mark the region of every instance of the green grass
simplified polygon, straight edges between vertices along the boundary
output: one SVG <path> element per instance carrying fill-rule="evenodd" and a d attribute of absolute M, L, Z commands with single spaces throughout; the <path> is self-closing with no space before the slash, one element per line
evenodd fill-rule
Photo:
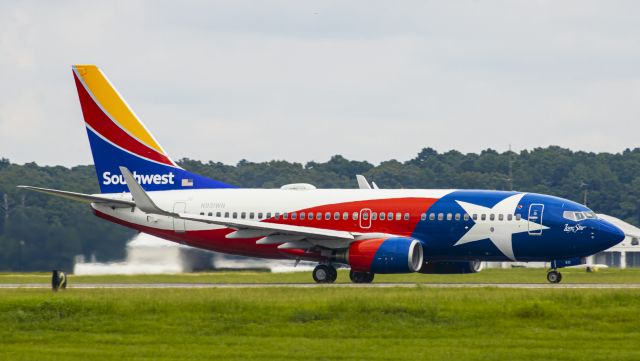
<path fill-rule="evenodd" d="M 120 275 L 94 276 L 81 276 L 69 275 L 69 284 L 86 283 L 150 283 L 159 282 L 180 283 L 184 282 L 192 283 L 313 283 L 310 272 L 281 273 L 258 272 L 222 272 L 200 273 L 168 275 L 146 275 L 124 276 Z M 443 283 L 546 283 L 546 271 L 542 269 L 534 269 L 517 268 L 513 269 L 487 269 L 475 274 L 451 275 L 433 275 L 413 274 L 391 275 L 376 275 L 375 282 Z M 601 269 L 597 272 L 589 273 L 582 269 L 563 269 L 563 283 L 640 283 L 640 269 Z M 0 284 L 13 283 L 50 283 L 50 273 L 5 274 L 0 273 Z M 348 271 L 340 270 L 337 282 L 349 283 Z"/>
<path fill-rule="evenodd" d="M 206 289 L 70 290 L 55 293 L 45 290 L 23 289 L 0 289 L 0 359 L 7 360 L 322 360 L 386 360 L 405 359 L 430 360 L 640 360 L 640 317 L 640 290 L 593 290 L 547 289 L 525 290 L 488 288 L 472 289 L 414 288 L 340 288 L 324 287 L 304 289 L 264 288 L 238 289 Z"/>

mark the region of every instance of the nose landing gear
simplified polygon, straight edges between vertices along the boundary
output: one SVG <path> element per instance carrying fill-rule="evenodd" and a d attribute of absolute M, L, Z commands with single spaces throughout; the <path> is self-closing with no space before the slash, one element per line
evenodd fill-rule
<path fill-rule="evenodd" d="M 329 264 L 318 264 L 314 269 L 312 273 L 313 278 L 315 282 L 320 283 L 334 283 L 337 278 L 337 271 L 333 265 Z"/>
<path fill-rule="evenodd" d="M 562 279 L 562 274 L 558 271 L 554 269 L 547 272 L 547 280 L 551 283 L 560 283 Z"/>

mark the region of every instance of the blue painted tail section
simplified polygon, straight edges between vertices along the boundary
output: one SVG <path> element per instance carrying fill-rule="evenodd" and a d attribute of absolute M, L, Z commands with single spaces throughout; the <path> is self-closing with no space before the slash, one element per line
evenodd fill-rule
<path fill-rule="evenodd" d="M 129 191 L 123 176 L 118 167 L 123 166 L 128 168 L 146 191 L 153 191 L 187 189 L 228 188 L 236 188 L 233 186 L 189 172 L 179 167 L 170 166 L 149 160 L 130 153 L 112 144 L 95 133 L 91 128 L 87 127 L 88 136 L 93 156 L 100 187 L 101 193 L 120 193 Z"/>

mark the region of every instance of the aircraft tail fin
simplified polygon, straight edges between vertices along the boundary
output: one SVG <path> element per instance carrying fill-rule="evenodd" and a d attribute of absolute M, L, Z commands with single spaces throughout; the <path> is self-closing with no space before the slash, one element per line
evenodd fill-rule
<path fill-rule="evenodd" d="M 123 98 L 96 65 L 73 65 L 72 70 L 79 97 L 98 178 L 102 193 L 117 193 L 129 191 L 119 167 L 124 166 L 131 170 L 136 180 L 146 191 L 209 188 L 229 188 L 233 186 L 186 171 L 175 163 L 135 114 Z"/>

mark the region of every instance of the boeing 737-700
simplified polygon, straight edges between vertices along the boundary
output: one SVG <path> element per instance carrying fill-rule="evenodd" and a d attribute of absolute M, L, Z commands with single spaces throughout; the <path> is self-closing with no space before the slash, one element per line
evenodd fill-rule
<path fill-rule="evenodd" d="M 278 189 L 245 189 L 189 172 L 174 162 L 142 123 L 99 68 L 94 65 L 74 65 L 72 69 L 98 178 L 101 194 L 87 194 L 25 186 L 20 187 L 88 203 L 96 216 L 133 229 L 186 245 L 231 254 L 276 259 L 306 260 L 318 263 L 311 276 L 318 283 L 333 283 L 337 276 L 336 266 L 349 266 L 351 280 L 356 283 L 371 283 L 376 273 L 477 273 L 481 261 L 549 261 L 548 282 L 559 283 L 562 275 L 557 268 L 579 264 L 582 258 L 606 249 L 622 241 L 625 235 L 618 227 L 602 219 L 584 205 L 554 196 L 510 191 L 444 189 L 378 189 L 359 176 L 360 189 L 319 189 L 309 184 L 290 184 Z"/>

